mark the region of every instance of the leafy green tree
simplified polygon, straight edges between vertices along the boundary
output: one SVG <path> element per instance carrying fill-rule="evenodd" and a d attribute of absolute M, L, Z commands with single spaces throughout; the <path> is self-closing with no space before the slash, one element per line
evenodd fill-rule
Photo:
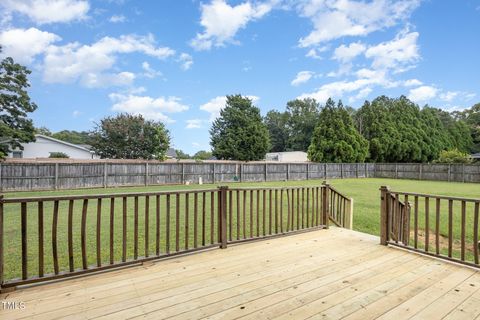
<path fill-rule="evenodd" d="M 265 115 L 264 122 L 268 130 L 270 139 L 271 146 L 270 151 L 273 152 L 281 152 L 287 150 L 287 145 L 289 138 L 289 132 L 286 125 L 289 115 L 287 112 L 280 112 L 275 110 L 271 110 Z"/>
<path fill-rule="evenodd" d="M 15 63 L 11 57 L 6 57 L 0 63 L 0 159 L 5 158 L 7 154 L 16 148 L 22 149 L 21 143 L 26 143 L 35 141 L 35 130 L 31 119 L 28 118 L 28 114 L 36 110 L 38 106 L 30 100 L 27 90 L 30 86 L 28 75 L 32 72 L 25 67 L 19 64 Z M 2 51 L 0 46 L 0 52 Z"/>
<path fill-rule="evenodd" d="M 294 151 L 306 151 L 309 147 L 315 127 L 317 123 L 319 114 L 320 107 L 318 103 L 315 99 L 308 98 L 304 99 L 298 99 L 288 102 L 286 110 L 287 116 L 286 123 L 289 135 L 287 143 L 287 150 Z"/>
<path fill-rule="evenodd" d="M 203 160 L 209 160 L 212 156 L 212 152 L 202 150 L 195 153 L 192 158 L 194 159 Z"/>
<path fill-rule="evenodd" d="M 221 110 L 220 115 L 214 122 L 210 131 L 211 138 L 212 154 L 218 159 L 239 160 L 243 161 L 262 160 L 269 149 L 269 140 L 268 131 L 262 120 L 259 109 L 253 105 L 251 100 L 240 95 L 231 95 L 227 97 L 226 106 Z"/>
<path fill-rule="evenodd" d="M 308 159 L 315 162 L 333 162 L 337 163 L 344 162 L 364 162 L 368 154 L 368 144 L 367 140 L 363 138 L 355 128 L 353 121 L 347 110 L 339 100 L 337 107 L 332 99 L 328 99 L 324 108 L 322 108 L 317 125 L 314 131 L 311 143 L 308 149 Z"/>
<path fill-rule="evenodd" d="M 52 136 L 52 132 L 46 127 L 38 127 L 40 128 L 35 128 L 35 134 L 40 134 L 46 136 Z"/>
<path fill-rule="evenodd" d="M 177 149 L 175 150 L 177 158 L 178 159 L 189 159 L 191 158 L 189 154 L 186 153 L 179 149 Z"/>
<path fill-rule="evenodd" d="M 471 149 L 472 152 L 480 152 L 480 103 L 475 104 L 475 105 L 461 113 L 458 115 L 469 125 L 471 132 L 471 136 L 473 141 L 473 145 Z"/>
<path fill-rule="evenodd" d="M 472 163 L 473 159 L 471 157 L 468 153 L 462 152 L 457 149 L 453 149 L 451 150 L 442 150 L 439 155 L 438 159 L 433 162 L 437 163 L 452 164 L 458 163 L 465 164 Z"/>
<path fill-rule="evenodd" d="M 71 143 L 76 144 L 90 144 L 90 136 L 89 132 L 85 131 L 77 131 L 63 130 L 50 135 L 54 138 Z"/>
<path fill-rule="evenodd" d="M 49 156 L 49 158 L 69 158 L 69 157 L 66 153 L 62 152 L 51 152 Z"/>
<path fill-rule="evenodd" d="M 91 138 L 92 150 L 103 158 L 122 159 L 165 159 L 166 153 L 168 149 L 170 141 L 169 133 L 163 123 L 154 121 L 146 120 L 140 115 L 123 114 L 107 117 L 101 120 L 92 133 Z"/>

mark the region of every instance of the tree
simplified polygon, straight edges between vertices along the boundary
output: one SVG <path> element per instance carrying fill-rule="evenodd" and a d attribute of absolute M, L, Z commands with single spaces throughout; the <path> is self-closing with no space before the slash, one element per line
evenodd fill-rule
<path fill-rule="evenodd" d="M 35 130 L 31 119 L 28 118 L 28 114 L 36 110 L 38 106 L 30 100 L 27 90 L 30 85 L 28 79 L 28 75 L 32 72 L 25 67 L 19 64 L 15 63 L 11 57 L 6 57 L 0 63 L 0 159 L 5 158 L 7 154 L 16 148 L 22 149 L 21 143 L 26 143 L 35 141 Z M 2 51 L 0 46 L 0 52 Z"/>
<path fill-rule="evenodd" d="M 472 158 L 469 154 L 462 152 L 457 149 L 453 149 L 451 150 L 445 150 L 441 151 L 438 159 L 433 162 L 437 163 L 452 164 L 458 163 L 463 164 L 468 164 L 473 162 Z"/>
<path fill-rule="evenodd" d="M 465 110 L 464 112 L 460 113 L 460 117 L 465 120 L 465 122 L 469 125 L 471 132 L 471 136 L 473 140 L 473 146 L 470 151 L 476 152 L 480 152 L 480 103 L 477 103 L 469 109 Z"/>
<path fill-rule="evenodd" d="M 298 99 L 288 102 L 286 110 L 287 116 L 286 125 L 287 123 L 288 133 L 287 150 L 294 151 L 306 151 L 309 147 L 315 127 L 317 123 L 320 109 L 319 105 L 315 99 L 307 98 L 302 100 Z"/>
<path fill-rule="evenodd" d="M 212 152 L 202 150 L 195 153 L 192 158 L 194 159 L 203 160 L 209 160 L 212 156 Z"/>
<path fill-rule="evenodd" d="M 168 149 L 170 140 L 169 132 L 161 122 L 146 120 L 140 115 L 122 114 L 104 118 L 95 128 L 91 136 L 92 150 L 103 158 L 124 159 L 165 159 L 166 153 Z"/>
<path fill-rule="evenodd" d="M 221 110 L 220 115 L 214 122 L 210 131 L 211 138 L 212 154 L 218 159 L 239 160 L 243 161 L 262 160 L 269 149 L 269 142 L 268 131 L 262 120 L 259 108 L 253 106 L 251 100 L 240 95 L 230 95 L 227 99 L 225 108 Z"/>
<path fill-rule="evenodd" d="M 69 157 L 66 153 L 62 152 L 51 152 L 49 156 L 49 158 L 69 158 Z"/>
<path fill-rule="evenodd" d="M 281 152 L 287 150 L 287 145 L 289 137 L 289 132 L 286 125 L 289 117 L 289 114 L 285 112 L 281 112 L 274 110 L 270 110 L 265 117 L 264 122 L 268 130 L 271 145 L 270 152 Z"/>
<path fill-rule="evenodd" d="M 178 159 L 189 159 L 191 158 L 189 154 L 186 153 L 179 149 L 177 149 L 175 150 L 177 158 Z"/>
<path fill-rule="evenodd" d="M 308 157 L 310 161 L 319 162 L 333 162 L 337 163 L 344 162 L 364 162 L 368 154 L 368 141 L 362 137 L 355 128 L 351 117 L 346 108 L 344 108 L 340 100 L 336 107 L 335 102 L 329 98 L 324 108 L 322 108 L 318 122 L 313 134 L 311 143 L 308 149 Z"/>
<path fill-rule="evenodd" d="M 54 138 L 71 143 L 76 144 L 90 144 L 90 137 L 89 132 L 85 131 L 78 131 L 62 130 L 62 131 L 54 133 L 51 136 Z"/>

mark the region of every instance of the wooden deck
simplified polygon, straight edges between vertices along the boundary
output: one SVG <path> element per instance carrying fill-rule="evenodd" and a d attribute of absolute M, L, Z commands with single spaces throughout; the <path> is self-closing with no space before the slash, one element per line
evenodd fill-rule
<path fill-rule="evenodd" d="M 22 289 L 1 296 L 2 301 L 25 302 L 25 310 L 0 310 L 0 319 L 57 319 L 61 318 L 82 319 L 114 319 L 137 318 L 160 319 L 170 318 L 181 319 L 263 319 L 267 318 L 296 319 L 377 319 L 480 319 L 480 271 L 397 249 L 379 245 L 379 238 L 344 229 L 332 228 L 297 235 L 230 246 L 225 250 L 213 250 L 126 269 Z"/>

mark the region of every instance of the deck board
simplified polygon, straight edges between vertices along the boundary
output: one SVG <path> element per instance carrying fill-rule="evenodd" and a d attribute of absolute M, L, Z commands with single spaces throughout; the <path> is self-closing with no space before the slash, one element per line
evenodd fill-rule
<path fill-rule="evenodd" d="M 2 300 L 25 302 L 25 310 L 0 310 L 0 318 L 11 319 L 185 319 L 342 319 L 406 319 L 410 318 L 421 319 L 469 319 L 480 317 L 480 271 L 398 249 L 379 245 L 378 237 L 338 228 L 332 228 L 285 237 L 229 246 L 226 250 L 212 250 L 114 271 L 20 289 L 0 296 Z"/>

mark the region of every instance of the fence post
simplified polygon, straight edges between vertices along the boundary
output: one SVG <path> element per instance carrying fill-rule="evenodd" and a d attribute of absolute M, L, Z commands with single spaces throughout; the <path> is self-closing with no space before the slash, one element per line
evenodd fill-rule
<path fill-rule="evenodd" d="M 366 162 L 364 165 L 365 178 L 368 178 L 368 166 Z"/>
<path fill-rule="evenodd" d="M 322 178 L 326 179 L 327 177 L 327 163 L 324 163 L 324 177 Z"/>
<path fill-rule="evenodd" d="M 240 178 L 240 180 L 239 178 L 240 182 L 243 182 L 243 163 L 240 163 L 240 168 L 239 166 L 240 175 L 239 173 Z"/>
<path fill-rule="evenodd" d="M 2 293 L 2 286 L 4 282 L 4 213 L 4 199 L 3 195 L 0 195 L 0 293 Z"/>
<path fill-rule="evenodd" d="M 341 173 L 341 177 L 343 180 L 344 176 L 344 167 L 343 163 L 340 164 Z"/>
<path fill-rule="evenodd" d="M 321 184 L 324 186 L 322 190 L 323 190 L 322 197 L 322 215 L 323 223 L 327 229 L 329 226 L 329 197 L 330 187 L 327 181 L 326 180 Z"/>
<path fill-rule="evenodd" d="M 464 184 L 465 182 L 466 179 L 465 178 L 465 164 L 462 164 L 462 179 Z"/>
<path fill-rule="evenodd" d="M 181 183 L 184 184 L 185 184 L 185 174 L 184 167 L 184 163 L 181 163 Z"/>
<path fill-rule="evenodd" d="M 59 166 L 58 162 L 56 163 L 55 164 L 55 168 L 54 185 L 54 189 L 57 190 L 58 190 L 58 176 Z"/>
<path fill-rule="evenodd" d="M 423 166 L 421 162 L 419 165 L 419 180 L 422 180 L 422 168 Z"/>
<path fill-rule="evenodd" d="M 389 220 L 388 213 L 388 202 L 389 194 L 390 190 L 388 186 L 383 186 L 380 188 L 381 194 L 381 207 L 380 205 L 381 210 L 380 225 L 381 223 L 380 230 L 380 244 L 383 245 L 387 245 L 387 244 L 389 240 L 389 235 L 388 228 L 389 230 L 388 221 Z"/>
<path fill-rule="evenodd" d="M 287 167 L 286 180 L 289 181 L 290 177 L 289 178 L 290 174 L 290 163 L 287 163 Z"/>
<path fill-rule="evenodd" d="M 108 179 L 107 171 L 108 167 L 107 169 L 107 162 L 105 162 L 104 165 L 103 180 L 104 189 L 105 188 L 107 188 L 107 177 Z"/>
<path fill-rule="evenodd" d="M 264 180 L 266 183 L 267 179 L 267 170 L 268 166 L 267 162 L 265 162 L 264 169 Z"/>
<path fill-rule="evenodd" d="M 219 238 L 220 248 L 223 249 L 227 248 L 227 200 L 228 186 L 220 186 L 219 188 L 218 186 L 219 192 L 219 206 L 218 210 L 219 214 L 218 220 L 219 226 Z"/>
<path fill-rule="evenodd" d="M 149 168 L 149 166 L 148 162 L 145 162 L 145 186 L 148 186 Z"/>
<path fill-rule="evenodd" d="M 309 164 L 307 162 L 306 173 L 306 180 L 309 180 L 309 170 L 310 172 L 309 168 Z"/>
<path fill-rule="evenodd" d="M 448 164 L 448 182 L 452 181 L 451 180 L 451 164 Z"/>
<path fill-rule="evenodd" d="M 398 179 L 398 165 L 399 164 L 395 163 L 395 179 Z"/>
<path fill-rule="evenodd" d="M 216 182 L 215 179 L 215 173 L 216 175 L 215 171 L 216 167 L 215 169 L 215 163 L 213 163 L 212 174 L 212 183 L 214 184 Z"/>
<path fill-rule="evenodd" d="M 351 230 L 353 229 L 353 210 L 354 202 L 353 198 L 349 198 L 345 210 L 345 223 L 344 227 Z"/>

